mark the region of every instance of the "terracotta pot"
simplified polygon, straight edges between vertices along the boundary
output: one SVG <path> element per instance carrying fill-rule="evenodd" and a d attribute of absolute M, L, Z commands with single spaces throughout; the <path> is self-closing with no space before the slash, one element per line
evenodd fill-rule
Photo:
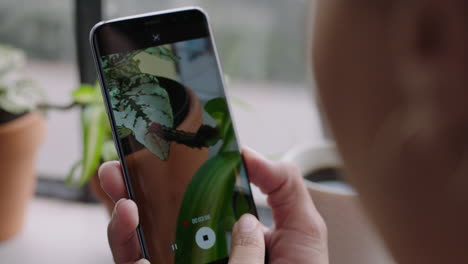
<path fill-rule="evenodd" d="M 0 241 L 6 240 L 12 237 L 20 231 L 23 225 L 27 207 L 34 193 L 36 178 L 36 154 L 39 146 L 43 141 L 45 137 L 45 123 L 43 117 L 37 113 L 29 113 L 19 118 L 1 125 L 0 126 L 0 208 L 1 215 L 0 220 Z"/>
<path fill-rule="evenodd" d="M 181 144 L 171 143 L 169 158 L 163 162 L 157 156 L 144 149 L 129 155 L 125 158 L 135 197 L 139 207 L 140 221 L 145 236 L 145 240 L 152 263 L 173 263 L 174 257 L 170 245 L 175 243 L 176 226 L 179 209 L 181 205 L 186 187 L 202 164 L 208 160 L 208 148 L 191 148 Z M 190 96 L 190 104 L 187 116 L 177 129 L 189 132 L 196 132 L 202 123 L 202 111 L 200 102 L 193 92 L 187 89 Z"/>
<path fill-rule="evenodd" d="M 361 206 L 358 195 L 350 186 L 342 182 L 327 183 L 315 182 L 305 180 L 306 185 L 311 196 L 318 210 L 326 222 L 328 229 L 328 236 L 330 263 L 365 264 L 390 264 L 395 263 L 386 249 L 381 239 L 374 229 L 374 227 L 367 217 Z M 293 149 L 286 154 L 283 160 L 293 163 L 299 167 L 304 175 L 325 168 L 336 169 L 341 170 L 341 162 L 333 145 L 325 142 L 315 144 L 305 145 Z"/>

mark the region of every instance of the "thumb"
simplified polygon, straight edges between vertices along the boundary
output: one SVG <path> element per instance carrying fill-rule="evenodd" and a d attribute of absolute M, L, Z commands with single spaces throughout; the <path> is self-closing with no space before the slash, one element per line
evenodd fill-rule
<path fill-rule="evenodd" d="M 247 214 L 241 217 L 234 227 L 229 264 L 263 264 L 265 257 L 265 245 L 264 236 L 260 222 L 253 215 Z"/>

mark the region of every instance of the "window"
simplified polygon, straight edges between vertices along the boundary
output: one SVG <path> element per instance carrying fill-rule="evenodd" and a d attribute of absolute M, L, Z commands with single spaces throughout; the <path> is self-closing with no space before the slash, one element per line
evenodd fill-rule
<path fill-rule="evenodd" d="M 57 104 L 68 104 L 71 99 L 71 93 L 78 85 L 78 72 L 76 60 L 76 43 L 74 35 L 74 0 L 45 0 L 41 1 L 23 0 L 3 1 L 0 5 L 0 42 L 24 49 L 29 59 L 24 70 L 26 75 L 30 77 L 40 85 L 45 91 L 49 102 Z M 64 179 L 73 163 L 81 157 L 81 131 L 79 121 L 79 109 L 66 112 L 56 112 L 52 111 L 47 114 L 47 137 L 40 151 L 38 163 L 39 174 L 41 178 L 56 179 Z"/>
<path fill-rule="evenodd" d="M 221 0 L 102 0 L 104 19 L 185 6 L 200 6 L 206 10 L 210 17 L 223 69 L 226 76 L 229 95 L 231 96 L 239 134 L 242 142 L 272 157 L 278 157 L 293 145 L 298 144 L 320 135 L 318 116 L 310 96 L 310 85 L 306 80 L 307 59 L 306 52 L 306 16 L 308 12 L 308 2 L 303 0 L 241 0 L 237 1 Z M 75 20 L 75 0 L 46 0 L 40 1 L 16 0 L 1 3 L 0 12 L 0 41 L 24 49 L 29 57 L 29 61 L 25 71 L 45 89 L 50 103 L 65 104 L 69 102 L 71 91 L 76 88 L 79 82 L 76 57 Z M 47 115 L 48 133 L 39 158 L 39 173 L 43 178 L 64 179 L 73 163 L 81 157 L 81 130 L 79 122 L 79 109 L 65 112 L 51 112 Z"/>

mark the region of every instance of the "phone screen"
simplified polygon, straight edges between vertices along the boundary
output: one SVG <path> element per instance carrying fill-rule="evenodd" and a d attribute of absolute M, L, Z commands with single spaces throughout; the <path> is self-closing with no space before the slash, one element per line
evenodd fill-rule
<path fill-rule="evenodd" d="M 249 213 L 256 215 L 256 211 L 232 122 L 216 54 L 206 17 L 199 10 L 185 10 L 176 12 L 108 22 L 95 29 L 92 39 L 100 70 L 107 106 L 123 167 L 130 196 L 138 204 L 140 221 L 139 233 L 145 256 L 153 263 L 227 263 L 233 225 L 242 214 Z"/>

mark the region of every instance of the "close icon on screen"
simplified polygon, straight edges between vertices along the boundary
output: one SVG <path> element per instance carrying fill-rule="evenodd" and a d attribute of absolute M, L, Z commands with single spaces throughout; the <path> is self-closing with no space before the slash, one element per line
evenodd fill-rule
<path fill-rule="evenodd" d="M 159 41 L 160 41 L 161 37 L 160 38 L 160 34 L 153 34 L 152 37 L 154 42 Z"/>

